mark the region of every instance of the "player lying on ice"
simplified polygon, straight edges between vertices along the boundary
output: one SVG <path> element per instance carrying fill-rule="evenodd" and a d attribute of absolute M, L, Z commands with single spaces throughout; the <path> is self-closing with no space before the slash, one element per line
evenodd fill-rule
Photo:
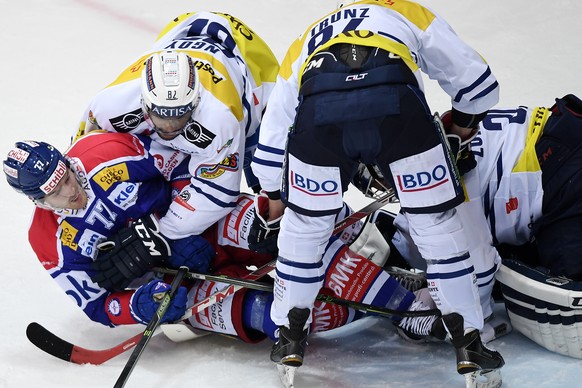
<path fill-rule="evenodd" d="M 206 231 L 203 236 L 192 236 L 189 250 L 171 251 L 163 236 L 158 233 L 156 219 L 151 214 L 163 215 L 169 206 L 182 206 L 184 200 L 177 195 L 170 205 L 172 188 L 190 177 L 184 173 L 187 158 L 144 137 L 112 133 L 93 133 L 83 137 L 74 143 L 64 155 L 47 143 L 30 141 L 16 143 L 4 163 L 4 171 L 9 185 L 32 200 L 36 205 L 29 235 L 30 244 L 43 265 L 59 285 L 92 320 L 111 326 L 149 322 L 159 303 L 154 297 L 170 287 L 161 280 L 151 279 L 149 269 L 155 265 L 165 264 L 172 267 L 186 265 L 197 270 L 239 276 L 247 273 L 246 265 L 261 265 L 271 260 L 271 255 L 256 253 L 247 249 L 248 228 L 255 214 L 255 199 L 249 195 L 241 195 L 234 210 Z M 359 229 L 364 231 L 356 241 L 361 246 L 363 241 L 379 234 L 372 223 L 364 228 L 353 228 L 330 240 L 324 256 L 327 271 L 324 289 L 338 297 L 403 311 L 425 310 L 434 306 L 425 288 L 411 293 L 379 266 L 350 249 L 342 240 L 354 240 Z M 269 317 L 272 293 L 243 290 L 221 302 L 219 320 L 209 320 L 206 311 L 192 317 L 188 320 L 194 328 L 238 336 L 244 341 L 255 342 L 267 336 L 274 338 L 277 327 Z M 178 320 L 186 313 L 186 305 L 192 304 L 226 285 L 209 281 L 194 281 L 179 289 L 164 318 L 164 323 Z M 333 329 L 361 318 L 364 314 L 344 307 L 317 302 L 312 325 L 313 332 Z M 427 336 L 437 316 L 430 315 L 413 318 L 393 318 L 403 335 Z M 168 164 L 159 161 L 172 159 L 176 162 Z M 376 257 L 385 256 L 376 251 Z"/>
<path fill-rule="evenodd" d="M 470 146 L 474 160 L 470 157 L 459 162 L 460 169 L 470 169 L 476 160 L 476 167 L 462 175 L 468 200 L 458 208 L 472 237 L 471 253 L 485 318 L 491 315 L 493 277 L 498 269 L 496 277 L 501 282 L 505 305 L 514 328 L 547 349 L 577 358 L 582 358 L 582 339 L 580 333 L 582 274 L 582 144 L 582 100 L 570 94 L 556 100 L 552 108 L 538 107 L 530 108 L 523 106 L 490 110 L 480 125 L 478 133 Z M 424 263 L 408 236 L 408 226 L 404 217 L 399 215 L 396 220 L 397 231 L 392 242 L 413 267 L 424 268 Z M 443 119 L 446 128 L 448 114 Z"/>

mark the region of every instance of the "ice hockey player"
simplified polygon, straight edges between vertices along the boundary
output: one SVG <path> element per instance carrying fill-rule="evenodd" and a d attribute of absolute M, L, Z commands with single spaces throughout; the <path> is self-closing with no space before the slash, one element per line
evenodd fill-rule
<path fill-rule="evenodd" d="M 48 143 L 32 141 L 17 142 L 2 165 L 9 185 L 32 200 L 36 205 L 29 232 L 29 241 L 40 262 L 58 284 L 92 320 L 110 326 L 150 321 L 156 306 L 151 296 L 169 289 L 167 284 L 152 281 L 132 291 L 123 290 L 131 281 L 168 257 L 170 250 L 166 241 L 160 236 L 154 214 L 163 215 L 181 187 L 188 183 L 187 156 L 160 145 L 147 137 L 137 137 L 129 134 L 95 133 L 86 136 L 74 143 L 64 155 Z M 123 271 L 119 269 L 109 278 L 98 273 L 93 266 L 101 242 L 115 235 L 121 240 L 140 241 L 131 245 L 135 251 L 119 264 Z M 165 318 L 170 320 L 179 318 L 186 303 L 186 289 L 178 292 Z M 192 245 L 202 248 L 211 246 L 200 237 L 190 240 Z M 103 268 L 103 275 L 112 269 Z M 97 285 L 100 280 L 105 287 Z"/>
<path fill-rule="evenodd" d="M 267 222 L 275 220 L 282 214 L 283 202 L 286 208 L 280 224 L 275 300 L 271 312 L 273 320 L 280 328 L 280 339 L 272 349 L 271 358 L 275 363 L 288 364 L 286 359 L 300 360 L 304 354 L 301 344 L 308 335 L 309 318 L 315 296 L 324 278 L 321 256 L 332 230 L 335 213 L 341 208 L 343 195 L 360 162 L 377 166 L 395 190 L 411 227 L 413 238 L 428 265 L 427 273 L 431 294 L 440 310 L 457 352 L 457 372 L 471 377 L 483 370 L 499 369 L 505 364 L 500 354 L 482 346 L 479 334 L 483 319 L 473 266 L 470 259 L 468 238 L 454 207 L 463 202 L 464 196 L 453 158 L 462 143 L 475 136 L 477 124 L 498 100 L 499 86 L 488 65 L 481 56 L 461 40 L 441 17 L 421 5 L 405 0 L 380 1 L 366 0 L 344 6 L 314 22 L 291 46 L 284 59 L 262 123 L 258 146 L 253 158 L 253 171 L 273 202 Z M 437 81 L 451 97 L 453 116 L 452 133 L 457 135 L 450 151 L 444 136 L 431 114 L 423 93 L 420 70 Z"/>
<path fill-rule="evenodd" d="M 552 107 L 527 107 L 497 108 L 490 111 L 480 124 L 479 132 L 470 145 L 477 161 L 477 167 L 462 176 L 469 199 L 457 209 L 470 221 L 465 223 L 471 237 L 471 252 L 484 311 L 491 311 L 492 264 L 498 265 L 502 256 L 503 264 L 496 276 L 501 283 L 506 306 L 513 328 L 548 349 L 566 355 L 582 358 L 582 340 L 578 334 L 580 317 L 579 306 L 582 272 L 580 235 L 582 226 L 582 187 L 580 162 L 582 145 L 582 100 L 571 94 L 556 99 Z M 404 218 L 399 216 L 396 222 L 399 230 L 393 241 L 398 249 L 415 267 L 423 268 L 406 235 L 407 227 Z M 443 118 L 446 127 L 448 120 Z"/>
<path fill-rule="evenodd" d="M 267 100 L 274 84 L 279 66 L 276 58 L 262 39 L 242 21 L 228 14 L 209 12 L 186 13 L 176 18 L 165 27 L 150 50 L 123 71 L 116 80 L 92 99 L 82 119 L 79 135 L 98 129 L 116 132 L 143 133 L 165 146 L 191 155 L 190 166 L 191 182 L 180 194 L 182 206 L 173 207 L 160 223 L 160 232 L 174 242 L 172 248 L 183 250 L 182 239 L 190 235 L 198 235 L 234 209 L 240 190 L 243 170 L 250 162 L 250 155 L 258 139 L 258 129 Z M 247 179 L 248 186 L 257 188 L 257 182 Z M 249 179 L 250 166 L 244 173 Z"/>
<path fill-rule="evenodd" d="M 43 142 L 18 142 L 4 162 L 4 171 L 9 185 L 33 200 L 36 206 L 29 234 L 29 240 L 38 258 L 54 279 L 91 319 L 109 326 L 149 322 L 159 303 L 154 296 L 168 289 L 168 283 L 142 276 L 142 269 L 161 263 L 161 256 L 172 266 L 172 253 L 157 230 L 155 219 L 147 216 L 154 211 L 164 212 L 169 202 L 171 186 L 164 178 L 174 178 L 179 183 L 185 158 L 170 164 L 180 167 L 162 171 L 160 160 L 170 160 L 172 152 L 147 138 L 128 134 L 96 133 L 82 137 L 63 155 L 53 147 Z M 341 239 L 353 240 L 354 246 L 362 246 L 375 239 L 376 259 L 386 259 L 388 244 L 369 223 L 356 235 L 344 235 L 331 238 L 324 255 L 324 265 L 328 269 L 323 289 L 341 298 L 399 310 L 427 310 L 435 307 L 426 288 L 411 292 L 371 260 L 351 250 Z M 274 338 L 278 327 L 270 319 L 270 308 L 273 298 L 272 293 L 244 291 L 226 299 L 211 311 L 207 310 L 190 318 L 190 324 L 195 328 L 236 336 L 248 342 L 255 342 L 268 336 Z M 245 273 L 247 264 L 260 265 L 271 258 L 251 252 L 246 245 L 249 231 L 248 226 L 255 214 L 255 198 L 249 194 L 240 196 L 235 210 L 205 233 L 203 241 L 212 241 L 214 257 L 212 266 L 220 273 L 237 276 Z M 329 330 L 359 319 L 364 314 L 340 306 L 318 302 L 313 311 L 312 332 Z M 167 322 L 181 318 L 185 312 L 187 301 L 193 303 L 222 288 L 224 284 L 208 281 L 198 281 L 179 290 L 163 320 Z M 437 315 L 427 315 L 421 318 L 393 318 L 410 335 L 430 335 Z M 141 248 L 131 243 L 133 261 L 126 261 L 107 268 L 108 252 L 97 253 L 103 248 L 122 249 L 127 238 L 143 240 Z M 130 276 L 114 277 L 115 272 L 132 272 L 137 275 L 130 286 L 137 289 L 123 289 Z M 126 222 L 138 219 L 129 226 L 125 228 Z M 191 249 L 204 245 L 199 243 Z"/>

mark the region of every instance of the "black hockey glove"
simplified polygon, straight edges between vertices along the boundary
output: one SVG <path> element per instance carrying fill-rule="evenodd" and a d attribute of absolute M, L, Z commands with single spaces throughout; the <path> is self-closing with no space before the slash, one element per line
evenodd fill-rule
<path fill-rule="evenodd" d="M 96 272 L 91 278 L 93 282 L 110 291 L 119 291 L 125 289 L 130 282 L 142 276 L 153 267 L 160 264 L 167 259 L 170 254 L 170 248 L 164 237 L 159 234 L 159 227 L 154 215 L 150 215 L 134 222 L 127 227 L 122 229 L 115 235 L 97 245 L 100 252 L 96 260 L 92 263 L 92 267 Z"/>
<path fill-rule="evenodd" d="M 277 240 L 280 227 L 280 223 L 282 216 L 274 220 L 267 221 L 268 215 L 268 211 L 269 199 L 263 191 L 255 196 L 254 205 L 254 217 L 249 234 L 248 239 L 249 249 L 259 253 L 267 253 L 276 256 L 278 253 Z"/>
<path fill-rule="evenodd" d="M 477 130 L 476 129 L 470 138 L 464 141 L 461 140 L 460 136 L 450 133 L 450 129 L 453 122 L 452 119 L 452 112 L 447 110 L 440 118 L 442 127 L 445 132 L 451 152 L 456 159 L 457 168 L 461 176 L 475 168 L 477 164 L 475 157 L 470 147 L 471 142 L 477 134 Z M 436 116 L 434 120 L 437 120 Z"/>

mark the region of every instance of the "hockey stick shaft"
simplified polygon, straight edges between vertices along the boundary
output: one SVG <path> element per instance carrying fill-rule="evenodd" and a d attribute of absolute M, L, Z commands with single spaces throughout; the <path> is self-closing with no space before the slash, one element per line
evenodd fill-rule
<path fill-rule="evenodd" d="M 34 321 L 28 325 L 26 333 L 28 339 L 37 347 L 47 353 L 68 362 L 79 364 L 89 364 L 100 365 L 134 347 L 142 337 L 143 333 L 139 333 L 132 337 L 110 348 L 99 350 L 84 348 L 69 342 L 59 337 L 38 323 Z M 393 192 L 388 193 L 337 223 L 334 230 L 334 235 L 389 203 L 394 202 L 395 196 Z M 185 319 L 192 315 L 202 311 L 212 305 L 219 302 L 244 287 L 231 285 L 206 298 L 190 308 L 184 318 Z M 272 270 L 271 262 L 269 264 L 244 277 L 246 279 L 256 280 L 266 274 L 266 267 Z"/>
<path fill-rule="evenodd" d="M 59 337 L 38 323 L 33 322 L 28 325 L 26 333 L 28 339 L 37 347 L 47 353 L 55 357 L 71 363 L 100 365 L 136 346 L 142 337 L 143 331 L 117 345 L 107 349 L 98 350 L 88 349 L 71 343 Z M 230 286 L 211 295 L 190 307 L 185 316 L 180 319 L 185 319 L 192 315 L 200 312 L 212 305 L 219 302 L 230 295 L 242 288 L 242 286 Z M 255 279 L 257 280 L 272 270 L 274 261 L 243 277 L 246 279 Z M 156 335 L 160 331 L 155 331 L 152 336 Z"/>
<path fill-rule="evenodd" d="M 340 305 L 361 311 L 387 317 L 397 316 L 404 317 L 416 317 L 423 316 L 440 315 L 440 311 L 436 309 L 413 311 L 408 311 L 396 310 L 341 298 L 332 295 L 324 294 L 317 294 L 317 300 L 327 303 Z M 198 280 L 202 280 L 226 283 L 236 287 L 246 288 L 256 290 L 268 292 L 273 292 L 273 285 L 264 283 L 255 280 L 251 280 L 220 275 L 210 275 L 188 272 L 186 275 L 187 278 Z M 167 268 L 154 268 L 155 272 L 173 275 L 178 271 Z M 275 261 L 266 265 L 271 265 L 275 270 Z"/>
<path fill-rule="evenodd" d="M 137 344 L 114 386 L 114 388 L 123 388 L 132 372 L 136 364 L 156 329 L 158 328 L 175 294 L 188 272 L 188 268 L 182 265 L 176 272 L 169 291 L 165 293 L 161 302 L 154 315 L 146 327 L 141 338 Z"/>

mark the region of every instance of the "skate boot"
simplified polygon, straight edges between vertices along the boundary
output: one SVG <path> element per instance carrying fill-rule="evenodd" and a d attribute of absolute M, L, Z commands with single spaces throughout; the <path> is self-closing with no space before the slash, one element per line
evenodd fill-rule
<path fill-rule="evenodd" d="M 415 343 L 430 342 L 444 340 L 446 336 L 443 325 L 438 325 L 440 315 L 435 314 L 422 316 L 404 317 L 397 325 L 397 331 L 400 336 L 407 341 Z M 408 311 L 423 311 L 437 309 L 433 301 L 427 288 L 423 288 L 414 292 L 416 298 L 410 307 Z"/>
<path fill-rule="evenodd" d="M 480 336 L 479 331 L 475 329 L 465 333 L 463 326 L 464 321 L 462 316 L 456 313 L 452 313 L 442 317 L 442 321 L 450 333 L 452 343 L 456 350 L 457 366 L 457 372 L 465 376 L 467 387 L 473 387 L 477 386 L 476 380 L 483 376 L 487 381 L 486 386 L 479 382 L 479 386 L 496 387 L 501 387 L 501 376 L 500 369 L 504 364 L 504 360 L 500 353 L 494 350 L 487 348 L 482 342 Z"/>
<path fill-rule="evenodd" d="M 309 309 L 294 308 L 288 312 L 289 322 L 289 327 L 283 326 L 279 326 L 279 339 L 273 346 L 271 353 L 271 359 L 276 365 L 280 380 L 285 388 L 293 388 L 296 369 L 302 365 L 307 340 L 308 330 L 303 328 L 311 312 Z"/>
<path fill-rule="evenodd" d="M 271 353 L 271 360 L 275 363 L 293 367 L 299 367 L 303 364 L 303 360 L 307 339 L 308 330 L 304 328 L 310 313 L 310 309 L 305 309 L 293 308 L 288 315 L 290 324 L 288 328 L 282 325 L 279 329 L 279 339 L 273 346 Z"/>

